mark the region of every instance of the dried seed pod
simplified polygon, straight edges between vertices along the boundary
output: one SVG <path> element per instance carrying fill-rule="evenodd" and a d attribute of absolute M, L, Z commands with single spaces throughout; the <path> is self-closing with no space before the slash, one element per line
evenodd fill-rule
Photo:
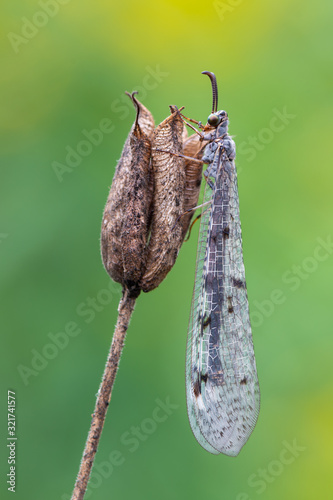
<path fill-rule="evenodd" d="M 124 271 L 124 280 L 128 288 L 137 283 L 142 276 L 145 270 L 146 260 L 146 247 L 148 238 L 149 218 L 153 192 L 151 188 L 152 180 L 150 159 L 151 153 L 151 141 L 147 134 L 139 126 L 137 117 L 135 128 L 130 140 L 130 144 L 132 157 L 131 167 L 131 175 L 128 180 L 125 201 L 125 209 L 122 233 L 122 251 Z M 139 104 L 132 94 L 132 99 L 136 104 L 139 114 L 140 112 Z"/>
<path fill-rule="evenodd" d="M 144 271 L 146 258 L 146 244 L 148 236 L 149 215 L 152 195 L 150 163 L 151 147 L 151 140 L 154 128 L 154 121 L 151 114 L 134 96 L 135 92 L 130 96 L 137 110 L 136 120 L 125 143 L 121 157 L 118 163 L 104 211 L 101 235 L 101 250 L 104 267 L 113 280 L 121 283 L 133 292 L 133 294 L 137 293 L 137 283 Z"/>
<path fill-rule="evenodd" d="M 202 178 L 202 172 L 203 164 L 197 161 L 192 161 L 188 159 L 185 159 L 185 174 L 186 180 L 185 184 L 184 207 L 184 214 L 181 218 L 182 232 L 182 241 L 185 237 L 187 232 L 192 218 L 195 212 L 193 211 L 187 213 L 185 212 L 197 206 Z M 183 147 L 184 155 L 196 159 L 201 160 L 207 141 L 202 141 L 199 135 L 195 133 L 186 139 Z"/>
<path fill-rule="evenodd" d="M 180 222 L 180 217 L 184 210 L 185 180 L 185 163 L 183 158 L 177 155 L 183 153 L 183 141 L 184 125 L 179 112 L 176 107 L 170 107 L 172 114 L 167 118 L 156 128 L 152 141 L 152 150 L 151 154 L 154 180 L 151 233 L 148 248 L 146 270 L 140 282 L 141 289 L 145 292 L 150 291 L 157 287 L 166 276 L 174 264 L 182 242 L 182 226 Z"/>

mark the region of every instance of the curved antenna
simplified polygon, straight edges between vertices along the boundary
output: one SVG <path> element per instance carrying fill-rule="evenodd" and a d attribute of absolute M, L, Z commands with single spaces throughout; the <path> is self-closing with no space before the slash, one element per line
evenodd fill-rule
<path fill-rule="evenodd" d="M 216 113 L 217 112 L 218 100 L 218 92 L 216 78 L 214 73 L 207 71 L 203 71 L 202 74 L 204 74 L 208 75 L 211 81 L 212 86 L 213 100 L 212 109 L 212 113 Z"/>

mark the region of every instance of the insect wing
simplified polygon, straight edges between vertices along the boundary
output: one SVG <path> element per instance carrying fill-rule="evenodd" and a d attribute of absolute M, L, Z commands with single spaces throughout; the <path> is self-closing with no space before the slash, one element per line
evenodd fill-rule
<path fill-rule="evenodd" d="M 234 162 L 218 149 L 215 155 L 221 155 L 213 193 L 207 184 L 204 202 L 212 198 L 211 208 L 203 213 L 200 227 L 195 284 L 193 296 L 187 345 L 186 370 L 187 404 L 189 418 L 192 430 L 198 442 L 210 453 L 222 453 L 232 456 L 237 455 L 253 430 L 258 416 L 260 396 L 253 347 L 243 260 L 236 168 Z"/>
<path fill-rule="evenodd" d="M 211 453 L 218 454 L 219 452 L 209 444 L 206 440 L 199 424 L 198 413 L 200 401 L 196 396 L 198 391 L 197 378 L 197 373 L 200 361 L 199 358 L 199 348 L 202 353 L 204 347 L 202 341 L 201 330 L 205 321 L 200 320 L 205 317 L 204 308 L 206 303 L 205 298 L 205 291 L 202 285 L 202 280 L 204 275 L 207 240 L 207 234 L 210 222 L 211 204 L 207 208 L 202 211 L 200 225 L 197 254 L 195 282 L 192 299 L 190 318 L 187 342 L 186 365 L 186 388 L 188 416 L 193 434 L 201 446 Z M 203 200 L 203 204 L 211 202 L 211 189 L 206 183 Z M 203 423 L 205 427 L 209 426 L 209 421 Z M 201 418 L 205 418 L 204 411 Z"/>

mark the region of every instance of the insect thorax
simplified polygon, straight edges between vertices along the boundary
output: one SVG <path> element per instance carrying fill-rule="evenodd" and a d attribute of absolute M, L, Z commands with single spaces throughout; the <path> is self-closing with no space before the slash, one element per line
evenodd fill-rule
<path fill-rule="evenodd" d="M 202 158 L 203 162 L 208 164 L 208 166 L 205 175 L 215 179 L 220 165 L 222 161 L 233 160 L 235 157 L 235 144 L 231 137 L 228 134 L 228 119 L 224 118 L 227 116 L 225 111 L 220 111 L 215 114 L 223 117 L 223 121 L 211 132 L 205 135 L 205 139 L 210 141 L 205 148 L 203 157 Z"/>

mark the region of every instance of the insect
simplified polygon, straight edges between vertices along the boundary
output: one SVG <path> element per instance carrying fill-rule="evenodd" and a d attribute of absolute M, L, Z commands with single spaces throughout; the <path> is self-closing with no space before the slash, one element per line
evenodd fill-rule
<path fill-rule="evenodd" d="M 206 182 L 203 205 L 209 205 L 203 211 L 200 224 L 195 281 L 189 324 L 186 358 L 186 381 L 187 405 L 190 424 L 194 435 L 201 446 L 213 454 L 222 453 L 231 456 L 236 456 L 248 439 L 257 421 L 260 403 L 260 394 L 252 338 L 243 257 L 236 168 L 235 163 L 235 143 L 228 133 L 228 116 L 226 112 L 217 110 L 218 94 L 215 75 L 210 72 L 202 72 L 208 75 L 212 83 L 213 101 L 212 112 L 209 116 L 207 125 L 203 128 L 200 122 L 196 122 L 203 131 L 199 133 L 204 141 L 208 141 L 202 159 L 208 166 L 204 174 Z"/>

